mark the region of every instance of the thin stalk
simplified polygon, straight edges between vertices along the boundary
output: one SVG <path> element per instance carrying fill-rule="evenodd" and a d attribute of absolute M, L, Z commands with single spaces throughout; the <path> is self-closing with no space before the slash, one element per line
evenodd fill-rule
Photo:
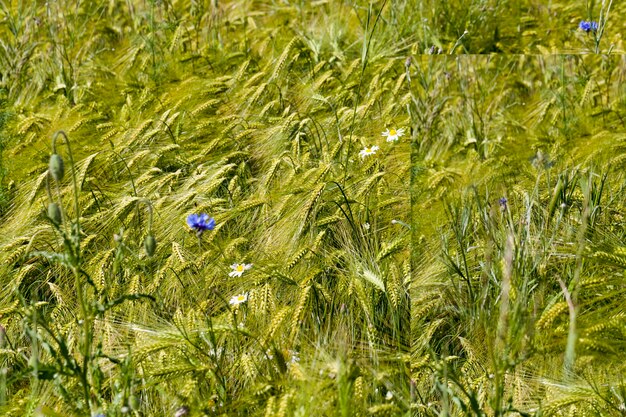
<path fill-rule="evenodd" d="M 580 287 L 580 279 L 583 263 L 583 252 L 585 245 L 585 236 L 587 231 L 590 211 L 590 191 L 591 187 L 588 183 L 587 186 L 583 187 L 584 199 L 581 226 L 578 232 L 578 244 L 576 256 L 576 263 L 573 276 L 569 286 L 571 290 L 570 292 L 563 281 L 559 279 L 559 283 L 561 287 L 569 309 L 569 325 L 567 342 L 564 361 L 564 372 L 566 377 L 572 376 L 576 357 L 576 342 L 578 337 L 577 326 L 577 316 L 579 311 L 578 298 Z M 591 182 L 591 174 L 588 181 Z"/>
<path fill-rule="evenodd" d="M 369 27 L 372 15 L 372 4 L 370 1 L 362 47 L 361 66 L 361 70 L 359 82 L 356 93 L 353 109 L 353 115 L 351 123 L 349 140 L 348 141 L 348 146 L 346 154 L 346 160 L 345 164 L 344 177 L 342 182 L 344 185 L 347 178 L 347 170 L 350 154 L 356 118 L 357 109 L 360 98 L 364 75 L 368 62 L 368 58 L 371 41 L 378 22 L 381 16 L 383 10 L 388 0 L 385 0 L 378 12 L 374 21 L 371 32 L 369 32 Z"/>
<path fill-rule="evenodd" d="M 92 319 L 89 307 L 86 302 L 85 298 L 84 289 L 80 277 L 81 273 L 80 262 L 81 264 L 80 251 L 80 208 L 78 200 L 78 187 L 74 160 L 69 140 L 64 131 L 57 131 L 52 139 L 52 151 L 56 154 L 56 141 L 59 135 L 63 136 L 65 144 L 67 147 L 71 166 L 74 195 L 75 213 L 75 230 L 70 230 L 73 256 L 71 268 L 75 281 L 75 288 L 79 303 L 81 314 L 81 319 L 78 323 L 82 326 L 83 336 L 83 344 L 81 353 L 83 357 L 83 363 L 80 373 L 81 384 L 83 388 L 83 392 L 85 403 L 91 413 L 90 394 L 90 386 L 88 376 L 88 369 L 91 358 L 92 338 Z"/>
<path fill-rule="evenodd" d="M 606 0 L 603 0 L 600 12 L 599 25 L 598 32 L 595 38 L 595 53 L 598 54 L 600 53 L 600 42 L 603 36 L 605 30 L 606 22 L 608 19 L 609 14 L 612 3 L 612 0 L 609 1 L 608 5 L 605 10 Z"/>
<path fill-rule="evenodd" d="M 75 257 L 76 255 L 76 265 L 80 265 L 80 209 L 78 199 L 78 186 L 77 182 L 75 166 L 73 158 L 73 155 L 68 137 L 63 131 L 57 131 L 53 137 L 52 142 L 52 149 L 54 153 L 56 149 L 56 141 L 59 135 L 63 136 L 65 140 L 65 143 L 68 149 L 68 154 L 70 159 L 70 163 L 72 168 L 72 178 L 74 194 L 74 199 L 76 222 L 76 234 L 75 238 L 76 252 Z"/>

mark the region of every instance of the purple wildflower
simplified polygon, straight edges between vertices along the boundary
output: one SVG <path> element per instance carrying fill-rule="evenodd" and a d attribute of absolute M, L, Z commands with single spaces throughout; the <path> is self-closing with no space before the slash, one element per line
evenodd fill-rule
<path fill-rule="evenodd" d="M 195 230 L 197 235 L 201 236 L 204 231 L 209 230 L 213 230 L 215 226 L 215 222 L 214 218 L 209 218 L 208 214 L 203 213 L 199 215 L 197 214 L 192 214 L 187 217 L 187 224 L 191 229 Z"/>
<path fill-rule="evenodd" d="M 579 23 L 579 29 L 580 29 L 588 33 L 588 32 L 593 31 L 593 32 L 597 31 L 598 27 L 598 23 L 594 21 L 584 21 L 584 20 Z"/>

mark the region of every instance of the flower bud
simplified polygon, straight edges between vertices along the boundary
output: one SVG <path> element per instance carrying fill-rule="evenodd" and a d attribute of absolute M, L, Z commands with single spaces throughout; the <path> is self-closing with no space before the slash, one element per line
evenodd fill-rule
<path fill-rule="evenodd" d="M 152 257 L 155 251 L 157 242 L 155 238 L 150 233 L 144 240 L 144 248 L 146 252 L 149 257 Z"/>
<path fill-rule="evenodd" d="M 51 155 L 49 166 L 49 171 L 54 180 L 59 181 L 63 178 L 64 174 L 64 164 L 63 160 L 60 155 L 56 154 Z"/>
<path fill-rule="evenodd" d="M 139 398 L 135 395 L 131 395 L 128 400 L 128 403 L 131 409 L 134 410 L 139 410 L 140 404 Z"/>
<path fill-rule="evenodd" d="M 50 203 L 48 206 L 48 216 L 52 222 L 56 225 L 60 225 L 62 221 L 62 217 L 61 210 L 58 204 L 56 203 Z"/>

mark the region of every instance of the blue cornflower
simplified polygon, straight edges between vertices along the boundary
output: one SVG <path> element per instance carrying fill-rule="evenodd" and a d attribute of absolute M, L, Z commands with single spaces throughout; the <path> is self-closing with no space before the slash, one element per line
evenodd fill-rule
<path fill-rule="evenodd" d="M 584 20 L 579 23 L 579 29 L 580 29 L 588 33 L 588 32 L 593 31 L 597 31 L 598 27 L 598 23 L 594 21 L 584 21 Z"/>
<path fill-rule="evenodd" d="M 192 214 L 188 216 L 186 221 L 188 225 L 191 229 L 196 230 L 196 235 L 201 236 L 204 231 L 209 230 L 213 230 L 215 226 L 215 222 L 214 218 L 209 218 L 208 214 L 203 213 L 199 215 L 197 214 Z"/>
<path fill-rule="evenodd" d="M 498 204 L 499 203 L 501 209 L 504 211 L 507 209 L 507 205 L 508 201 L 506 197 L 503 197 L 498 200 Z"/>

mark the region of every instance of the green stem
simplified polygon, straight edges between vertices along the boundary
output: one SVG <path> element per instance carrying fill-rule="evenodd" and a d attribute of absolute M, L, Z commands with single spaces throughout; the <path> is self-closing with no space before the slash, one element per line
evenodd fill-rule
<path fill-rule="evenodd" d="M 54 154 L 56 151 L 56 141 L 59 135 L 62 135 L 65 141 L 65 143 L 68 149 L 68 152 L 72 169 L 72 179 L 74 192 L 75 214 L 76 218 L 75 249 L 75 260 L 76 266 L 80 264 L 80 209 L 78 199 L 78 186 L 76 177 L 76 173 L 72 150 L 71 149 L 70 142 L 67 136 L 64 131 L 59 131 L 54 134 L 52 141 L 52 149 Z"/>
<path fill-rule="evenodd" d="M 67 145 L 72 173 L 72 179 L 74 195 L 75 215 L 75 230 L 70 230 L 73 244 L 73 256 L 71 268 L 75 279 L 75 287 L 81 312 L 81 317 L 82 323 L 78 322 L 82 328 L 83 338 L 84 339 L 81 351 L 83 358 L 83 363 L 80 374 L 81 383 L 83 387 L 83 393 L 86 406 L 91 414 L 90 393 L 90 387 L 88 375 L 89 365 L 91 358 L 92 336 L 92 321 L 89 309 L 85 299 L 84 289 L 80 277 L 80 265 L 81 261 L 80 244 L 80 208 L 78 198 L 78 185 L 74 160 L 70 142 L 65 132 L 59 131 L 54 134 L 52 141 L 52 147 L 53 153 L 56 153 L 56 141 L 59 136 L 63 136 L 66 147 Z"/>
<path fill-rule="evenodd" d="M 569 291 L 563 280 L 559 278 L 558 281 L 560 285 L 567 303 L 569 311 L 569 325 L 567 342 L 565 354 L 564 369 L 566 377 L 570 374 L 573 369 L 575 358 L 575 348 L 577 336 L 576 322 L 577 316 L 577 308 L 573 301 Z"/>
<path fill-rule="evenodd" d="M 368 63 L 368 57 L 371 41 L 375 30 L 387 1 L 385 0 L 382 5 L 377 14 L 370 33 L 369 28 L 372 15 L 372 2 L 369 6 L 362 47 L 361 66 L 361 72 L 353 109 L 353 115 L 351 123 L 349 140 L 348 141 L 348 146 L 346 154 L 346 158 L 343 182 L 344 186 L 347 178 L 347 169 L 350 156 L 352 141 L 354 130 L 358 105 L 361 96 L 361 92 L 365 70 Z"/>
<path fill-rule="evenodd" d="M 92 324 L 90 315 L 84 298 L 83 289 L 80 279 L 80 273 L 77 267 L 73 269 L 77 294 L 81 310 L 83 337 L 84 335 L 84 340 L 82 348 L 83 363 L 80 371 L 80 375 L 85 403 L 91 413 L 90 396 L 90 384 L 88 378 L 89 363 L 91 358 Z"/>

